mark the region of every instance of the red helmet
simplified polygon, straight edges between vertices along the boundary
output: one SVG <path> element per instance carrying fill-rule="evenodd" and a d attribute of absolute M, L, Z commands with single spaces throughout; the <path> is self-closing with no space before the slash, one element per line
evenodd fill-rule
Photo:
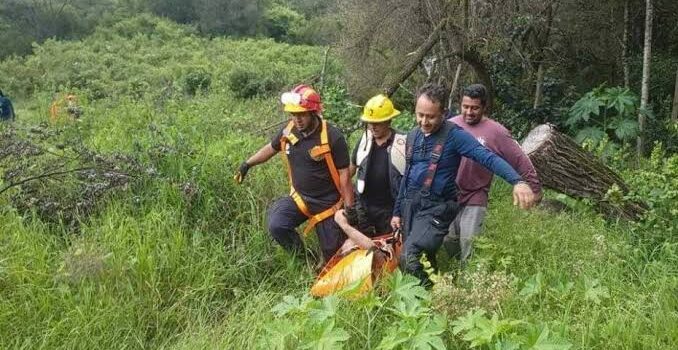
<path fill-rule="evenodd" d="M 301 84 L 292 89 L 290 92 L 283 93 L 281 97 L 281 102 L 283 103 L 285 112 L 299 112 L 314 111 L 320 113 L 323 108 L 320 95 L 311 87 L 307 85 Z"/>

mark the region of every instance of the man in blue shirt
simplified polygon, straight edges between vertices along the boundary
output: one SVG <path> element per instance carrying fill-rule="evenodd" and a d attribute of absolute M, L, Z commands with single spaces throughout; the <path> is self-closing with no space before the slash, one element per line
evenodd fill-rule
<path fill-rule="evenodd" d="M 12 120 L 12 122 L 15 118 L 15 115 L 11 101 L 3 94 L 2 90 L 0 90 L 0 121 Z"/>
<path fill-rule="evenodd" d="M 472 159 L 501 177 L 513 186 L 514 203 L 522 208 L 529 208 L 534 201 L 534 195 L 528 185 L 514 169 L 501 158 L 480 144 L 473 136 L 454 124 L 445 120 L 446 111 L 445 107 L 450 93 L 445 87 L 435 84 L 427 84 L 417 92 L 415 113 L 418 126 L 408 134 L 406 148 L 407 152 L 406 169 L 395 205 L 391 224 L 394 230 L 401 229 L 404 239 L 400 263 L 403 270 L 418 277 L 423 285 L 428 287 L 432 285 L 419 259 L 424 252 L 435 267 L 435 257 L 450 224 L 458 212 L 456 182 L 457 173 L 462 156 Z"/>

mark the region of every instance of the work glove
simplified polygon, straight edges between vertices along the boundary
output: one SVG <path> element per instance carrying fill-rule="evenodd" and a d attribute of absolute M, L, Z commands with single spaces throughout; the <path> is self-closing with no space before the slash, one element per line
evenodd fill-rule
<path fill-rule="evenodd" d="M 234 181 L 235 179 L 236 183 L 240 184 L 243 182 L 246 175 L 250 167 L 250 164 L 249 166 L 245 160 L 240 166 L 237 172 L 234 176 Z"/>

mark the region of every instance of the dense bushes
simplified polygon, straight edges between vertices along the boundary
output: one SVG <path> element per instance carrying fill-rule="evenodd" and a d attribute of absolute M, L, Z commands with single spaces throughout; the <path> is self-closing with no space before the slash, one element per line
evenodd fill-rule
<path fill-rule="evenodd" d="M 194 33 L 210 37 L 223 37 L 264 36 L 291 43 L 327 44 L 336 38 L 337 21 L 330 12 L 331 3 L 315 4 L 307 4 L 303 1 L 274 1 L 208 0 L 135 0 L 131 1 L 101 0 L 94 2 L 87 0 L 62 0 L 38 1 L 8 0 L 0 3 L 0 42 L 3 48 L 0 52 L 0 60 L 13 55 L 25 55 L 30 53 L 34 42 L 41 43 L 50 38 L 61 40 L 76 40 L 91 34 L 99 25 L 111 26 L 117 22 L 124 22 L 129 25 L 128 19 L 143 13 L 162 16 L 178 23 L 190 25 Z M 132 35 L 150 32 L 133 25 L 126 28 L 117 28 Z"/>
<path fill-rule="evenodd" d="M 678 154 L 668 155 L 661 144 L 656 144 L 653 150 L 650 159 L 638 169 L 625 171 L 625 176 L 632 190 L 630 194 L 631 198 L 648 204 L 649 208 L 643 221 L 637 225 L 642 239 L 648 239 L 652 244 L 661 244 L 668 240 L 672 240 L 678 233 Z"/>
<path fill-rule="evenodd" d="M 199 91 L 205 92 L 209 89 L 211 82 L 212 76 L 204 69 L 199 68 L 186 74 L 182 79 L 184 88 L 184 92 L 191 96 L 195 95 Z"/>
<path fill-rule="evenodd" d="M 230 89 L 240 96 L 252 96 L 277 92 L 281 87 L 308 80 L 320 72 L 323 60 L 321 48 L 278 44 L 270 40 L 254 40 L 236 41 L 228 39 L 216 39 L 210 40 L 196 36 L 194 29 L 146 15 L 141 15 L 116 24 L 110 28 L 100 28 L 91 36 L 81 41 L 62 42 L 50 40 L 34 48 L 35 54 L 24 58 L 14 58 L 0 62 L 0 84 L 6 92 L 16 97 L 26 97 L 40 91 L 51 92 L 76 89 L 86 93 L 91 100 L 107 97 L 158 95 L 168 88 L 179 89 L 190 95 L 209 88 L 217 92 L 225 92 Z M 329 74 L 337 71 L 336 64 L 331 59 L 327 70 Z"/>
<path fill-rule="evenodd" d="M 267 95 L 280 90 L 285 83 L 284 74 L 278 74 L 270 75 L 259 72 L 253 69 L 235 68 L 228 76 L 228 86 L 235 95 L 240 98 L 251 98 L 256 96 Z"/>

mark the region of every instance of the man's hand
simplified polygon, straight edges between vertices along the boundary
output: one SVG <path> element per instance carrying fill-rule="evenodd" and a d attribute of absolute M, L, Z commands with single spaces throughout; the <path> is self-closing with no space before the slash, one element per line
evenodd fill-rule
<path fill-rule="evenodd" d="M 521 209 L 528 209 L 532 207 L 535 203 L 536 197 L 527 183 L 523 182 L 518 182 L 513 188 L 513 205 L 519 205 Z"/>
<path fill-rule="evenodd" d="M 396 216 L 393 216 L 391 220 L 391 226 L 393 229 L 395 231 L 401 228 L 401 218 Z"/>
<path fill-rule="evenodd" d="M 234 179 L 236 183 L 241 184 L 243 181 L 249 169 L 250 169 L 250 165 L 245 161 L 240 166 L 237 173 L 234 175 Z"/>

